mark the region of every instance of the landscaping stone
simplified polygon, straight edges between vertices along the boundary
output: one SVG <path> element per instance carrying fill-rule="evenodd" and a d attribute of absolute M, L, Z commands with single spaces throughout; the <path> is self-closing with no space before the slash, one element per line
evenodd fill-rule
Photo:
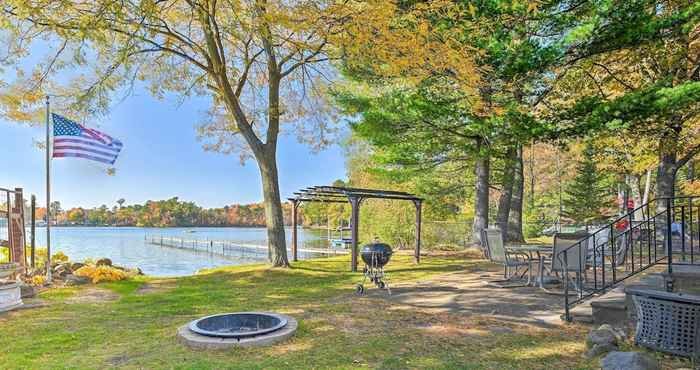
<path fill-rule="evenodd" d="M 617 346 L 621 338 L 620 334 L 613 328 L 609 325 L 601 325 L 598 329 L 594 329 L 588 334 L 586 342 L 588 349 L 592 348 L 596 346 Z"/>
<path fill-rule="evenodd" d="M 68 286 L 73 286 L 82 285 L 86 284 L 90 282 L 90 279 L 86 277 L 73 275 L 74 274 L 70 274 L 65 277 L 65 285 Z"/>
<path fill-rule="evenodd" d="M 60 263 L 53 268 L 53 273 L 54 277 L 63 278 L 67 275 L 72 273 L 71 267 L 71 263 Z"/>
<path fill-rule="evenodd" d="M 660 370 L 661 368 L 658 362 L 652 357 L 646 354 L 639 352 L 622 352 L 614 351 L 616 352 L 611 352 L 601 360 L 601 366 L 602 370 Z"/>
<path fill-rule="evenodd" d="M 20 286 L 21 298 L 32 298 L 36 296 L 36 292 L 35 288 L 31 285 L 23 283 L 21 283 Z"/>
<path fill-rule="evenodd" d="M 112 262 L 111 259 L 107 258 L 102 258 L 96 261 L 96 266 L 112 266 Z"/>
<path fill-rule="evenodd" d="M 604 345 L 595 345 L 587 351 L 584 353 L 583 357 L 587 359 L 591 359 L 601 355 L 610 352 L 615 351 L 619 348 L 616 345 L 608 344 Z"/>

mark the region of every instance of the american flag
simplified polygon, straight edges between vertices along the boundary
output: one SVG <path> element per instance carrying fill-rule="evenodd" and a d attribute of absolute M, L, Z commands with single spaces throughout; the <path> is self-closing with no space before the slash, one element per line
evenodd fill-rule
<path fill-rule="evenodd" d="M 122 148 L 123 144 L 119 141 L 99 131 L 87 128 L 77 123 L 52 112 L 54 141 L 53 142 L 53 158 L 78 157 L 112 165 L 116 160 Z"/>

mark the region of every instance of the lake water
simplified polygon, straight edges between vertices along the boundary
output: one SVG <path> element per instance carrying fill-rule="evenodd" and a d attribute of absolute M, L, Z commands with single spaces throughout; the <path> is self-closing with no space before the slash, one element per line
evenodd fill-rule
<path fill-rule="evenodd" d="M 74 261 L 81 261 L 87 259 L 110 258 L 116 266 L 139 267 L 145 274 L 155 276 L 178 276 L 191 275 L 202 269 L 231 265 L 239 265 L 249 263 L 258 263 L 267 261 L 267 253 L 264 249 L 251 253 L 251 249 L 242 250 L 241 254 L 233 253 L 227 257 L 214 254 L 148 244 L 145 240 L 146 235 L 204 240 L 222 240 L 265 246 L 267 241 L 265 228 L 154 228 L 118 227 L 51 227 L 52 254 L 61 251 Z M 318 243 L 320 239 L 319 235 L 299 228 L 299 247 Z M 46 246 L 46 228 L 37 228 L 36 245 L 40 247 Z M 322 255 L 299 252 L 299 258 L 318 257 Z M 287 229 L 287 245 L 290 246 L 291 229 Z"/>

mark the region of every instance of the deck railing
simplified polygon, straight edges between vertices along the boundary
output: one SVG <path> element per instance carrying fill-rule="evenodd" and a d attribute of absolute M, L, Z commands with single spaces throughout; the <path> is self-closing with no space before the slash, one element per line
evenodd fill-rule
<path fill-rule="evenodd" d="M 700 196 L 655 199 L 617 218 L 605 226 L 589 234 L 553 257 L 559 259 L 564 268 L 562 279 L 564 288 L 565 316 L 567 320 L 571 320 L 570 309 L 581 302 L 606 292 L 625 280 L 655 266 L 663 265 L 669 274 L 673 272 L 673 266 L 681 264 L 700 264 L 700 244 L 698 238 L 700 234 Z M 666 290 L 673 290 L 672 280 L 668 280 Z"/>

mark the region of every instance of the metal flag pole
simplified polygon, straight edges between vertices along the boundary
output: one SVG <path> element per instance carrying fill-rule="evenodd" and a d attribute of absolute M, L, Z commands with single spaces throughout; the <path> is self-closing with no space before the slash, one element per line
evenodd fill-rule
<path fill-rule="evenodd" d="M 47 254 L 46 271 L 47 281 L 49 284 L 52 280 L 51 265 L 51 236 L 50 232 L 51 224 L 51 215 L 50 208 L 51 202 L 50 193 L 51 195 L 50 186 L 50 161 L 51 157 L 50 152 L 51 148 L 50 135 L 50 106 L 49 97 L 47 94 L 46 99 L 46 172 L 46 231 Z"/>

